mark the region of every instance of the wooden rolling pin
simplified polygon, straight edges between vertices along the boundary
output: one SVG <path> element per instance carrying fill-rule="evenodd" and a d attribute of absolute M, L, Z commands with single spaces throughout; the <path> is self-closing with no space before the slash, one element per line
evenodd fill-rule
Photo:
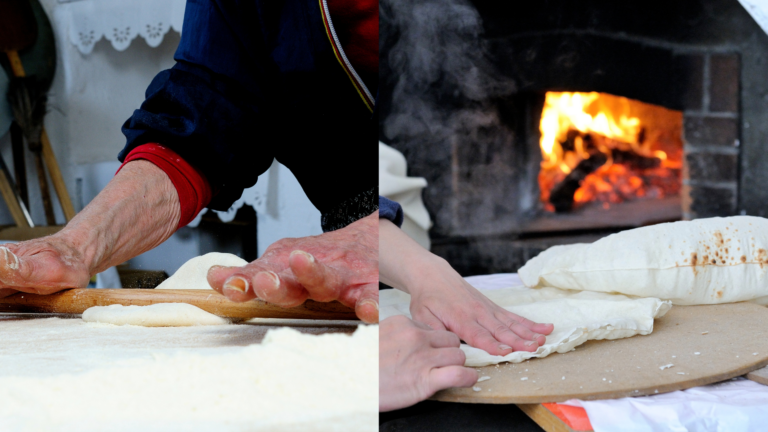
<path fill-rule="evenodd" d="M 0 312 L 60 313 L 71 314 L 80 314 L 92 306 L 106 306 L 114 304 L 143 306 L 160 303 L 188 303 L 220 317 L 245 319 L 256 318 L 280 318 L 326 320 L 357 320 L 353 309 L 347 307 L 336 301 L 325 303 L 308 300 L 302 305 L 291 308 L 284 308 L 258 300 L 239 303 L 231 301 L 214 290 L 159 290 L 137 289 L 70 289 L 49 295 L 19 293 L 0 299 Z"/>

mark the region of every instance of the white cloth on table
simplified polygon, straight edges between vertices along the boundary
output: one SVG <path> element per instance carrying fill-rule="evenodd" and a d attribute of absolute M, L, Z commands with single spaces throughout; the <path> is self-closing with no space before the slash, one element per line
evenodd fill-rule
<path fill-rule="evenodd" d="M 738 378 L 716 384 L 651 396 L 592 401 L 570 400 L 563 404 L 585 408 L 594 432 L 676 432 L 680 431 L 695 432 L 756 432 L 765 431 L 768 424 L 768 387 L 742 378 Z"/>

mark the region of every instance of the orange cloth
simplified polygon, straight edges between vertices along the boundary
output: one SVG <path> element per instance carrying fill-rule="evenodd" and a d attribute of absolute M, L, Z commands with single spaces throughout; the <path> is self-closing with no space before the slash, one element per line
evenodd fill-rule
<path fill-rule="evenodd" d="M 592 431 L 593 429 L 586 412 L 583 408 L 553 403 L 543 403 L 542 405 L 559 418 L 567 425 L 575 431 Z"/>

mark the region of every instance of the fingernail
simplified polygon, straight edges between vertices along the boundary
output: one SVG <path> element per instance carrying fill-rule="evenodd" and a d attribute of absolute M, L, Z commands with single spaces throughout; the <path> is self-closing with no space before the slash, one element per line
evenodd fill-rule
<path fill-rule="evenodd" d="M 502 344 L 497 347 L 501 350 L 507 350 L 512 349 L 512 347 L 504 344 Z"/>
<path fill-rule="evenodd" d="M 365 300 L 361 302 L 360 302 L 359 306 L 361 307 L 367 305 L 365 304 L 369 304 L 373 306 L 376 310 L 377 311 L 379 310 L 378 305 L 378 303 L 372 300 Z"/>
<path fill-rule="evenodd" d="M 535 344 L 537 344 L 537 342 L 533 341 L 529 341 L 525 342 L 526 347 L 527 346 L 531 346 Z"/>
<path fill-rule="evenodd" d="M 276 290 L 280 288 L 280 280 L 277 274 L 273 272 L 269 271 L 263 271 L 265 272 L 260 272 L 259 275 L 263 275 L 267 277 L 272 281 L 273 289 Z"/>
<path fill-rule="evenodd" d="M 242 292 L 244 293 L 248 291 L 249 287 L 248 281 L 241 277 L 237 276 L 233 276 L 226 281 L 223 286 L 223 289 L 228 289 Z"/>
<path fill-rule="evenodd" d="M 17 256 L 6 247 L 0 247 L 4 252 L 5 256 L 6 266 L 12 269 L 17 270 L 19 267 L 19 260 Z M 12 263 L 9 259 L 9 254 L 13 257 L 13 261 Z"/>
<path fill-rule="evenodd" d="M 315 261 L 314 256 L 304 251 L 298 250 L 296 250 L 292 252 L 291 255 L 299 254 L 304 255 L 309 262 L 314 263 Z"/>

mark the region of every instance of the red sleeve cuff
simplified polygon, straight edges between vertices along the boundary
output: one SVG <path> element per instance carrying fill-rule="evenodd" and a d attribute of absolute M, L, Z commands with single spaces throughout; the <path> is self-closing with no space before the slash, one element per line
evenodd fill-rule
<path fill-rule="evenodd" d="M 181 212 L 178 228 L 186 226 L 197 216 L 202 209 L 206 207 L 212 198 L 212 193 L 210 185 L 205 177 L 196 169 L 177 154 L 166 147 L 155 143 L 148 143 L 137 147 L 130 152 L 118 172 L 129 162 L 140 159 L 146 160 L 156 165 L 167 174 L 177 191 L 179 199 Z"/>

